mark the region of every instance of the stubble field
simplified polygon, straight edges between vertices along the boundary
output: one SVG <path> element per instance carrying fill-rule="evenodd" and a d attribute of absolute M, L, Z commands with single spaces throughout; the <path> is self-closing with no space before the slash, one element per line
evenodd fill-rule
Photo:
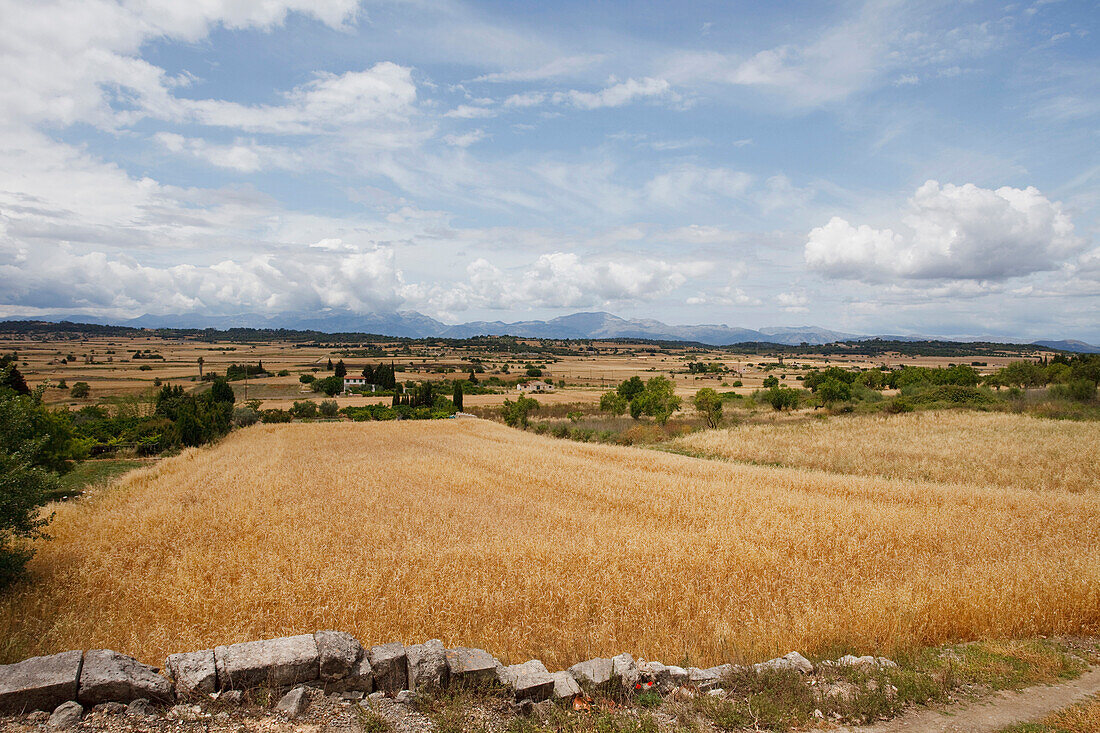
<path fill-rule="evenodd" d="M 347 630 L 367 644 L 441 637 L 446 644 L 485 647 L 507 663 L 538 657 L 553 667 L 623 651 L 669 663 L 707 664 L 757 660 L 788 651 L 893 653 L 941 641 L 1065 632 L 1100 633 L 1100 492 L 934 483 L 708 461 L 648 450 L 553 440 L 478 419 L 424 422 L 258 425 L 235 433 L 215 447 L 185 453 L 129 475 L 114 487 L 61 506 L 32 566 L 33 581 L 0 598 L 1 660 L 71 648 L 111 647 L 157 664 L 167 653 L 326 628 Z"/>

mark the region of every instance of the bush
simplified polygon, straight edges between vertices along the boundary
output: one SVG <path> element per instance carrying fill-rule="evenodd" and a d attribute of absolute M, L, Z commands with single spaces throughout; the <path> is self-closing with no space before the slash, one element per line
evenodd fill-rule
<path fill-rule="evenodd" d="M 335 417 L 338 413 L 338 403 L 334 400 L 325 400 L 320 403 L 319 410 L 322 416 L 327 417 Z"/>
<path fill-rule="evenodd" d="M 761 397 L 776 410 L 793 409 L 798 407 L 800 400 L 799 390 L 787 387 L 779 386 L 774 386 L 766 391 Z"/>
<path fill-rule="evenodd" d="M 298 377 L 301 384 L 309 384 L 315 381 L 316 377 L 311 374 L 303 374 Z"/>
<path fill-rule="evenodd" d="M 311 387 L 314 392 L 323 393 L 330 397 L 335 395 L 343 390 L 344 383 L 342 377 L 331 376 L 313 381 Z"/>
<path fill-rule="evenodd" d="M 247 406 L 233 408 L 232 423 L 238 427 L 246 427 L 254 424 L 259 421 L 260 417 L 257 411 Z"/>
<path fill-rule="evenodd" d="M 318 413 L 318 408 L 317 403 L 309 400 L 303 401 L 295 401 L 290 411 L 294 417 L 305 419 L 316 417 Z"/>
<path fill-rule="evenodd" d="M 86 382 L 81 381 L 74 383 L 70 391 L 70 395 L 74 398 L 80 399 L 88 397 L 90 393 L 90 385 Z"/>
<path fill-rule="evenodd" d="M 0 589 L 20 575 L 33 552 L 23 541 L 44 536 L 43 529 L 50 519 L 40 515 L 38 509 L 59 487 L 57 474 L 51 469 L 64 467 L 71 452 L 71 434 L 67 424 L 48 412 L 41 402 L 42 387 L 26 396 L 6 387 L 0 387 Z"/>
<path fill-rule="evenodd" d="M 261 411 L 260 416 L 261 423 L 288 423 L 292 421 L 293 416 L 290 412 L 280 409 L 270 409 Z"/>
<path fill-rule="evenodd" d="M 913 404 L 908 398 L 898 396 L 886 403 L 883 408 L 886 413 L 893 414 L 898 414 L 912 412 L 915 408 Z"/>
<path fill-rule="evenodd" d="M 1092 401 L 1096 396 L 1097 388 L 1094 383 L 1086 379 L 1078 379 L 1065 384 L 1059 384 L 1053 385 L 1050 389 L 1050 396 L 1055 399 L 1083 402 Z"/>

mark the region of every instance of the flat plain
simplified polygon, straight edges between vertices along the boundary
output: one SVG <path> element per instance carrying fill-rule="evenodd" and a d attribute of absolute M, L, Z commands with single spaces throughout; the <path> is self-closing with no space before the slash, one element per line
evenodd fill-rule
<path fill-rule="evenodd" d="M 114 648 L 158 665 L 167 653 L 327 628 L 350 631 L 367 644 L 428 639 L 486 648 L 508 663 L 537 657 L 553 667 L 623 651 L 673 664 L 754 661 L 787 652 L 902 654 L 923 645 L 980 638 L 1100 632 L 1100 493 L 1053 486 L 1041 489 L 886 478 L 706 460 L 645 449 L 561 441 L 474 419 L 430 421 L 258 425 L 235 432 L 216 446 L 188 451 L 127 475 L 108 489 L 56 506 L 56 517 L 31 566 L 32 581 L 0 598 L 0 656 L 4 661 L 71 648 Z"/>

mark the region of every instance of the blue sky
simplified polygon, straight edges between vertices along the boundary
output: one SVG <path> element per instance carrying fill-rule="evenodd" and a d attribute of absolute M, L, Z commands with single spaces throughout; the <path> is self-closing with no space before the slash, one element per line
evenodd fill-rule
<path fill-rule="evenodd" d="M 148 313 L 282 313 L 420 311 L 447 321 L 545 318 L 586 309 L 681 323 L 720 323 L 751 327 L 810 324 L 863 333 L 1072 337 L 1100 343 L 1100 81 L 1097 7 L 1091 2 L 632 3 L 241 0 L 205 3 L 0 0 L 0 315 L 87 314 L 119 318 Z"/>

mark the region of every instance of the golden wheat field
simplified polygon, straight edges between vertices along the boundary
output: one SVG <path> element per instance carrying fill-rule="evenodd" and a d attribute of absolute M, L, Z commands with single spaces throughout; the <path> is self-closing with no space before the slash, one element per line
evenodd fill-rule
<path fill-rule="evenodd" d="M 536 436 L 479 419 L 445 421 L 259 425 L 234 433 L 216 447 L 186 451 L 84 499 L 57 506 L 51 541 L 42 543 L 31 566 L 35 579 L 0 598 L 0 641 L 4 658 L 75 648 L 111 647 L 157 664 L 167 653 L 326 628 L 348 630 L 367 644 L 441 637 L 446 644 L 481 646 L 508 663 L 539 657 L 552 667 L 626 650 L 644 658 L 698 664 L 756 660 L 788 651 L 895 652 L 949 640 L 1059 632 L 1100 633 L 1100 492 L 1036 491 L 841 475 L 711 461 L 641 449 L 569 442 Z"/>
<path fill-rule="evenodd" d="M 692 453 L 747 462 L 817 469 L 839 473 L 1029 489 L 1080 492 L 1100 490 L 1100 423 L 1057 421 L 1013 414 L 942 410 L 895 415 L 847 416 L 774 425 L 750 425 L 692 434 L 677 440 L 672 448 Z"/>

